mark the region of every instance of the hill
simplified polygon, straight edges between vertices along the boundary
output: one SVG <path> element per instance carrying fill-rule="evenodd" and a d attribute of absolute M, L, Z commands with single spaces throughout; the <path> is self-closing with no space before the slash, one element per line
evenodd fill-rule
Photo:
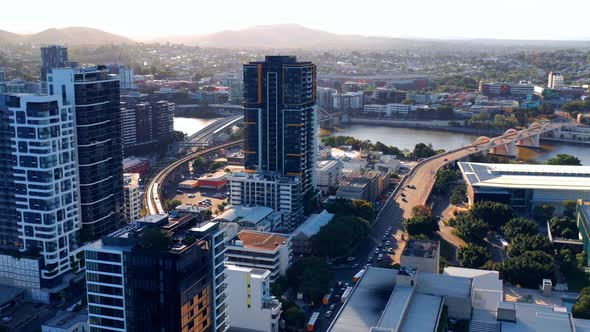
<path fill-rule="evenodd" d="M 53 28 L 45 30 L 35 34 L 17 34 L 0 30 L 0 44 L 5 43 L 21 43 L 44 44 L 82 45 L 126 44 L 136 43 L 129 38 L 96 29 L 84 27 L 67 27 L 69 28 L 57 29 Z"/>

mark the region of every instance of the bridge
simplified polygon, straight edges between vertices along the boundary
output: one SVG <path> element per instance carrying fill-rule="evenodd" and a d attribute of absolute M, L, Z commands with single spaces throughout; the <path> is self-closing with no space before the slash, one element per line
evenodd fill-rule
<path fill-rule="evenodd" d="M 487 150 L 492 154 L 503 155 L 513 157 L 517 155 L 517 146 L 538 148 L 540 143 L 541 138 L 545 137 L 552 138 L 556 138 L 560 137 L 562 128 L 576 125 L 572 123 L 556 123 L 548 122 L 543 124 L 536 122 L 531 124 L 528 128 L 519 131 L 515 129 L 509 129 L 505 131 L 503 135 L 494 138 L 490 138 L 485 136 L 479 137 L 474 143 L 474 145 Z"/>
<path fill-rule="evenodd" d="M 243 143 L 243 139 L 232 141 L 215 146 L 207 148 L 203 150 L 192 153 L 178 160 L 167 166 L 152 178 L 148 185 L 144 198 L 149 215 L 166 213 L 166 208 L 165 203 L 161 195 L 162 188 L 170 174 L 182 165 L 191 161 L 195 158 L 201 156 L 223 149 L 237 146 Z"/>
<path fill-rule="evenodd" d="M 344 112 L 337 111 L 337 112 L 327 110 L 319 106 L 315 105 L 314 108 L 316 109 L 317 121 L 319 125 L 323 128 L 328 128 L 326 129 L 332 128 L 337 125 L 344 121 L 348 121 L 348 117 L 349 117 L 348 113 Z"/>
<path fill-rule="evenodd" d="M 239 124 L 243 122 L 243 115 L 235 115 L 220 119 L 208 125 L 196 133 L 190 136 L 183 141 L 174 143 L 173 147 L 173 151 L 178 154 L 183 154 L 192 153 L 194 148 L 202 148 L 210 146 L 215 138 L 224 132 L 225 129 Z"/>

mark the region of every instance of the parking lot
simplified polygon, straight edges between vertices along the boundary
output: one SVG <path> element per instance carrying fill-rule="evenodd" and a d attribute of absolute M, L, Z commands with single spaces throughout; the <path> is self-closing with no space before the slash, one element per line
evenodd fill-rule
<path fill-rule="evenodd" d="M 174 199 L 177 199 L 183 203 L 181 204 L 192 204 L 197 205 L 204 200 L 210 200 L 211 202 L 210 208 L 212 213 L 215 214 L 215 212 L 219 210 L 218 206 L 222 203 L 228 201 L 226 189 L 217 190 L 213 189 L 205 189 L 195 188 L 193 189 L 178 189 L 181 191 L 177 191 Z M 207 207 L 202 204 L 201 207 Z"/>

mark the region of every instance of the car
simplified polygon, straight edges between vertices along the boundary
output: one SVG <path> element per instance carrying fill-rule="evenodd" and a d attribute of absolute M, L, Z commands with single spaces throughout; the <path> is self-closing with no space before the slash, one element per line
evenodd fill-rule
<path fill-rule="evenodd" d="M 446 157 L 444 160 L 445 162 L 449 160 L 447 159 Z"/>
<path fill-rule="evenodd" d="M 377 255 L 379 252 L 379 248 L 375 248 L 375 250 L 374 250 Z"/>
<path fill-rule="evenodd" d="M 388 246 L 392 243 L 390 241 L 386 241 L 385 244 L 387 246 Z"/>
<path fill-rule="evenodd" d="M 188 198 L 194 198 L 197 196 L 194 194 L 190 194 L 189 193 Z"/>
<path fill-rule="evenodd" d="M 389 226 L 387 229 L 387 231 L 391 232 L 393 228 L 391 227 L 393 226 Z"/>
<path fill-rule="evenodd" d="M 402 201 L 407 203 L 408 202 L 406 198 L 404 198 L 406 197 L 402 198 Z"/>
<path fill-rule="evenodd" d="M 387 235 L 383 235 L 382 239 L 385 240 L 387 239 Z"/>
<path fill-rule="evenodd" d="M 401 197 L 406 197 L 406 194 L 405 193 L 401 193 Z"/>
<path fill-rule="evenodd" d="M 348 256 L 346 260 L 349 261 L 353 261 L 357 258 L 355 257 L 350 256 L 349 258 Z"/>
<path fill-rule="evenodd" d="M 325 316 L 326 318 L 330 318 L 331 317 L 333 312 L 330 310 L 329 310 L 325 312 Z"/>
<path fill-rule="evenodd" d="M 176 193 L 179 194 L 183 194 L 185 193 L 181 190 L 176 190 Z"/>
<path fill-rule="evenodd" d="M 380 248 L 383 246 L 382 242 L 381 244 L 380 242 L 377 247 Z"/>
<path fill-rule="evenodd" d="M 11 322 L 13 319 L 13 317 L 9 316 L 5 316 L 2 318 L 2 322 L 5 323 Z"/>
<path fill-rule="evenodd" d="M 387 251 L 389 254 L 393 254 L 394 252 L 393 248 L 389 247 L 387 250 Z"/>
<path fill-rule="evenodd" d="M 356 263 L 351 266 L 354 268 L 355 268 L 359 266 L 359 263 Z"/>
<path fill-rule="evenodd" d="M 379 254 L 377 258 L 378 261 L 381 261 L 383 258 L 383 254 Z"/>
<path fill-rule="evenodd" d="M 337 304 L 332 304 L 329 306 L 329 310 L 332 311 L 335 309 L 336 305 Z"/>

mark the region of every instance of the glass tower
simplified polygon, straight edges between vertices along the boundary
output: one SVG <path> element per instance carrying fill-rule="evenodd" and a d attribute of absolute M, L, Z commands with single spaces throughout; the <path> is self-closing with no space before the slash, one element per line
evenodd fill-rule
<path fill-rule="evenodd" d="M 295 56 L 266 56 L 264 61 L 245 64 L 243 68 L 244 83 L 243 94 L 245 137 L 245 170 L 268 174 L 300 178 L 303 195 L 315 188 L 316 138 L 317 126 L 314 106 L 316 98 L 316 66 L 310 62 L 298 62 Z"/>

